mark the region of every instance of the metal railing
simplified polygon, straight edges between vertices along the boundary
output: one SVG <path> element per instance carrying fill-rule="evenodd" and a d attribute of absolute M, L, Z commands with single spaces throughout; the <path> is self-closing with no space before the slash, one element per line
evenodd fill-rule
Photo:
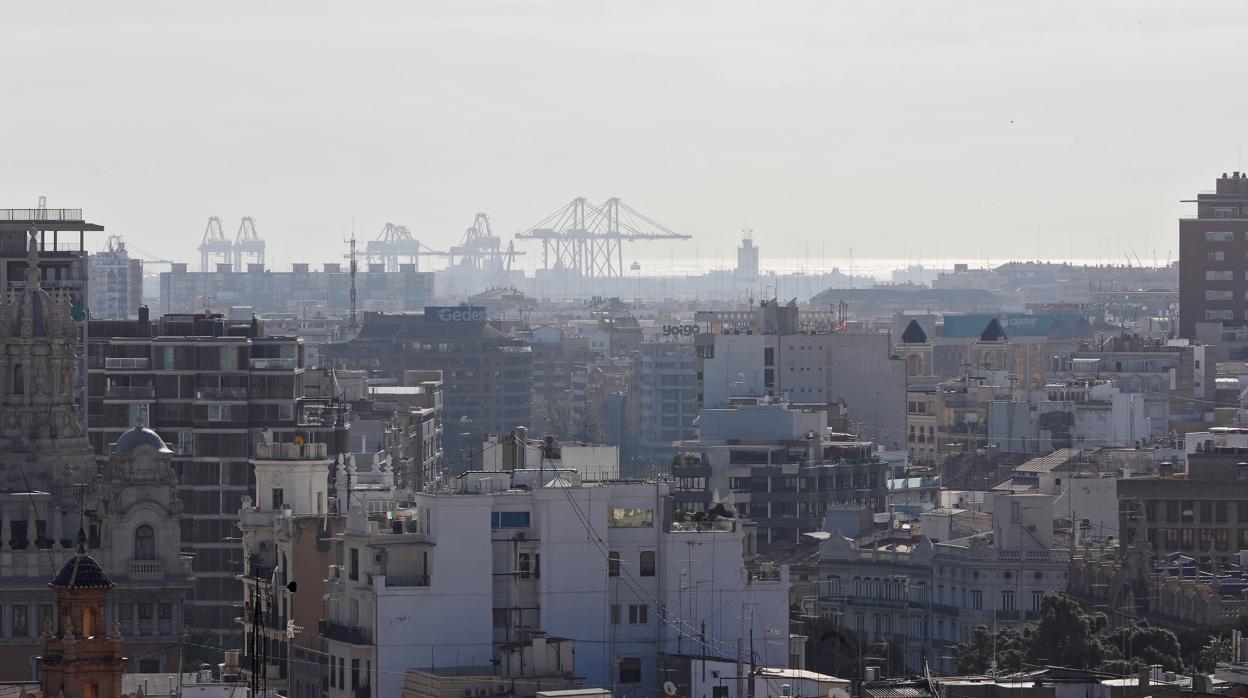
<path fill-rule="evenodd" d="M 372 633 L 371 629 L 336 622 L 321 618 L 318 625 L 320 635 L 327 639 L 358 645 L 372 645 Z"/>
<path fill-rule="evenodd" d="M 105 395 L 105 399 L 136 400 L 150 400 L 155 398 L 155 390 L 153 386 L 113 386 L 108 388 Z"/>
<path fill-rule="evenodd" d="M 385 577 L 385 586 L 390 587 L 428 587 L 430 584 L 430 578 L 428 574 L 402 575 L 395 575 L 387 574 Z"/>
<path fill-rule="evenodd" d="M 296 358 L 251 358 L 249 367 L 253 370 L 293 370 L 296 366 Z"/>
<path fill-rule="evenodd" d="M 107 370 L 145 370 L 149 368 L 149 359 L 146 357 L 109 357 L 104 359 L 104 368 Z"/>
<path fill-rule="evenodd" d="M 79 222 L 83 221 L 82 209 L 0 209 L 0 221 L 62 221 Z"/>
<path fill-rule="evenodd" d="M 247 397 L 247 388 L 243 387 L 220 387 L 216 388 L 204 388 L 196 391 L 196 400 L 220 400 L 224 399 L 245 400 Z"/>

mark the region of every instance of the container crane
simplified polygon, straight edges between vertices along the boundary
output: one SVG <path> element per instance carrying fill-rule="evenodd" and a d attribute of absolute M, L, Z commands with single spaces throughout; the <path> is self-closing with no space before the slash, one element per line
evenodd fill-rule
<path fill-rule="evenodd" d="M 250 256 L 254 262 L 263 266 L 265 259 L 265 252 L 266 244 L 259 236 L 256 229 L 254 218 L 248 216 L 241 219 L 240 224 L 233 247 L 234 259 L 234 271 L 244 271 L 244 256 Z"/>
<path fill-rule="evenodd" d="M 200 271 L 205 272 L 210 271 L 209 265 L 211 256 L 220 256 L 220 263 L 231 263 L 234 250 L 234 245 L 224 236 L 221 220 L 216 216 L 210 216 L 201 244 L 197 247 L 201 257 Z"/>
<path fill-rule="evenodd" d="M 420 271 L 420 256 L 450 256 L 451 253 L 433 250 L 415 238 L 407 227 L 387 222 L 378 238 L 367 242 L 364 254 L 369 263 L 384 263 L 386 271 L 399 271 L 399 258 L 404 257 Z"/>
<path fill-rule="evenodd" d="M 571 269 L 586 277 L 623 277 L 622 241 L 687 240 L 692 236 L 673 231 L 634 209 L 615 197 L 608 199 L 600 206 L 595 206 L 581 196 L 548 216 L 526 231 L 516 234 L 516 239 L 541 239 L 543 247 L 543 268 Z"/>

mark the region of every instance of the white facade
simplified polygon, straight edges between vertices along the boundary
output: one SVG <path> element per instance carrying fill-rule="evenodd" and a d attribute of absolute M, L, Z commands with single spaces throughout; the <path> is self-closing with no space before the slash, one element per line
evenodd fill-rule
<path fill-rule="evenodd" d="M 619 479 L 619 446 L 569 441 L 554 441 L 549 444 L 542 440 L 532 440 L 507 434 L 503 435 L 488 435 L 483 443 L 482 454 L 483 470 L 495 472 L 518 469 L 574 470 L 583 481 L 610 481 Z"/>
<path fill-rule="evenodd" d="M 733 397 L 773 395 L 790 402 L 808 404 L 846 404 L 851 422 L 863 425 L 863 437 L 891 449 L 904 449 L 906 428 L 906 362 L 894 356 L 890 334 L 840 332 L 820 334 L 717 334 L 700 338 L 700 344 L 713 344 L 711 352 L 702 351 L 702 408 L 724 407 Z"/>
<path fill-rule="evenodd" d="M 746 572 L 743 558 L 744 534 L 728 520 L 711 531 L 687 531 L 671 522 L 665 483 L 616 483 L 582 486 L 576 472 L 467 473 L 455 494 L 416 494 L 412 507 L 389 519 L 370 517 L 354 506 L 341 542 L 340 566 L 331 568 L 327 618 L 349 629 L 327 643 L 331 665 L 367 667 L 378 696 L 397 694 L 405 669 L 487 665 L 501 643 L 521 641 L 537 630 L 575 642 L 576 672 L 592 685 L 614 688 L 617 695 L 654 694 L 659 652 L 693 652 L 706 643 L 718 654 L 735 649 L 738 636 L 752 630 L 756 637 L 787 636 L 788 568 L 769 571 L 765 580 Z M 759 646 L 763 664 L 785 666 L 787 644 Z M 328 695 L 345 696 L 355 684 L 334 679 Z M 754 622 L 740 623 L 743 608 Z"/>

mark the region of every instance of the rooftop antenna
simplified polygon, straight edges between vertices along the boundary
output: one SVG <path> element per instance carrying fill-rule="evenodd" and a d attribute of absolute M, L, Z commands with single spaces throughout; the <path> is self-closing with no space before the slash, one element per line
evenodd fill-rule
<path fill-rule="evenodd" d="M 348 241 L 349 245 L 349 259 L 350 289 L 349 294 L 350 304 L 348 318 L 348 328 L 354 330 L 358 328 L 357 303 L 357 261 L 356 252 L 357 242 L 354 229 L 354 221 L 352 234 Z"/>

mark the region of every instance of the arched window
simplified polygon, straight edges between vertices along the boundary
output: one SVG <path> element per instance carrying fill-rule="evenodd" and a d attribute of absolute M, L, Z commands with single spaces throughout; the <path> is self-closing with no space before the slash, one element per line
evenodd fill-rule
<path fill-rule="evenodd" d="M 144 524 L 135 529 L 134 540 L 134 558 L 138 560 L 152 560 L 156 559 L 155 534 L 151 526 Z"/>
<path fill-rule="evenodd" d="M 90 607 L 83 608 L 82 625 L 82 638 L 92 638 L 96 633 L 96 619 L 94 609 Z"/>
<path fill-rule="evenodd" d="M 16 395 L 21 395 L 25 392 L 23 364 L 14 364 L 13 371 L 12 392 Z"/>

